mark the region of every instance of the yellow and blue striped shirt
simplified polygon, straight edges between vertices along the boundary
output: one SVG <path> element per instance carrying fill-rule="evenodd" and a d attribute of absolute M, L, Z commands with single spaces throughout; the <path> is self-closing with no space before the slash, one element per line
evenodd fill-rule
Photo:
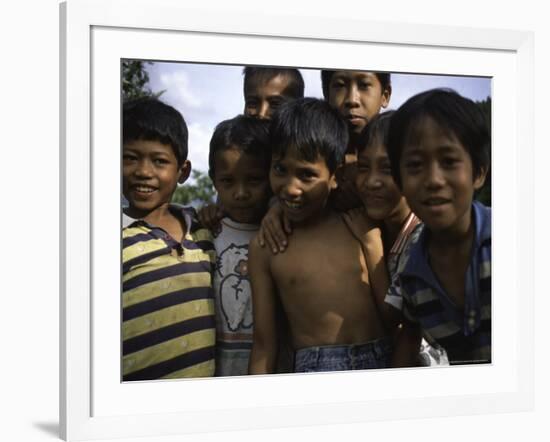
<path fill-rule="evenodd" d="M 176 217 L 184 220 L 187 231 L 181 243 L 175 240 L 165 231 L 142 220 L 135 220 L 122 230 L 122 374 L 124 381 L 214 376 L 215 318 L 214 295 L 212 287 L 212 277 L 215 260 L 215 252 L 210 232 L 198 224 L 194 209 L 174 206 L 169 208 Z"/>

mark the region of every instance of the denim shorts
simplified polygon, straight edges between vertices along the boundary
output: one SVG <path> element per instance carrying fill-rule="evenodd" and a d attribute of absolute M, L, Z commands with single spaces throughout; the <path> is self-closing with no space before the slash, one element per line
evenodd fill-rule
<path fill-rule="evenodd" d="M 390 366 L 393 347 L 392 342 L 390 338 L 382 338 L 364 344 L 319 346 L 300 349 L 295 352 L 295 357 L 294 372 L 313 372 L 336 371 L 386 368 Z"/>

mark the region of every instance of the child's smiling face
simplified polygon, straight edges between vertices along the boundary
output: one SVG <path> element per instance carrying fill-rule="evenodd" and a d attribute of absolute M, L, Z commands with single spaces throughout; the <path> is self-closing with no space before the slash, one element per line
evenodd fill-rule
<path fill-rule="evenodd" d="M 390 94 L 390 90 L 383 90 L 377 75 L 371 72 L 355 71 L 336 71 L 331 77 L 328 90 L 328 102 L 339 111 L 348 123 L 351 133 L 359 134 L 363 129 L 371 118 L 379 113 L 380 109 L 385 107 L 389 104 Z"/>
<path fill-rule="evenodd" d="M 469 153 L 453 133 L 439 125 L 433 118 L 426 116 L 421 118 L 410 128 L 405 140 L 400 161 L 400 170 L 403 192 L 413 212 L 431 229 L 436 232 L 446 231 L 465 233 L 470 225 L 471 207 L 474 191 L 480 189 L 485 181 L 486 170 L 482 171 L 476 178 L 473 174 L 473 165 Z"/>
<path fill-rule="evenodd" d="M 406 217 L 410 210 L 404 198 L 392 177 L 390 163 L 387 153 L 386 147 L 378 140 L 378 137 L 374 137 L 364 149 L 358 153 L 357 172 L 355 182 L 357 190 L 365 206 L 368 216 L 373 219 L 381 221 L 391 218 L 396 217 L 400 219 Z"/>
<path fill-rule="evenodd" d="M 131 215 L 137 218 L 142 218 L 154 211 L 169 203 L 178 183 L 183 183 L 188 177 L 190 170 L 190 161 L 185 161 L 180 166 L 171 146 L 158 141 L 142 140 L 133 140 L 124 144 L 123 149 L 123 193 L 129 203 Z"/>
<path fill-rule="evenodd" d="M 337 187 L 335 174 L 330 172 L 324 158 L 319 156 L 313 161 L 308 161 L 301 158 L 294 148 L 289 148 L 283 158 L 275 155 L 272 158 L 272 164 L 270 174 L 270 181 L 273 192 L 278 198 L 282 208 L 289 220 L 298 223 L 308 221 L 322 212 L 326 206 L 330 192 Z"/>
<path fill-rule="evenodd" d="M 282 75 L 276 75 L 275 77 L 263 82 L 256 79 L 247 84 L 245 88 L 245 104 L 244 113 L 245 115 L 262 119 L 270 119 L 274 111 L 285 101 L 291 98 L 288 92 L 291 80 L 288 76 Z"/>
<path fill-rule="evenodd" d="M 236 148 L 232 148 L 215 152 L 214 185 L 218 193 L 220 203 L 231 219 L 237 222 L 246 223 L 259 223 L 265 214 L 270 196 L 270 188 L 266 161 L 253 155 L 247 154 Z"/>

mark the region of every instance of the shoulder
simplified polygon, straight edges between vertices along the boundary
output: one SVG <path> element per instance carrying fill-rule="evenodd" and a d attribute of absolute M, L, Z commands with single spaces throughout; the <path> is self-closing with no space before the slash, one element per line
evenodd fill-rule
<path fill-rule="evenodd" d="M 269 262 L 272 256 L 273 256 L 268 246 L 266 244 L 263 248 L 260 244 L 258 238 L 258 234 L 255 234 L 250 240 L 249 244 L 248 251 L 249 262 Z"/>

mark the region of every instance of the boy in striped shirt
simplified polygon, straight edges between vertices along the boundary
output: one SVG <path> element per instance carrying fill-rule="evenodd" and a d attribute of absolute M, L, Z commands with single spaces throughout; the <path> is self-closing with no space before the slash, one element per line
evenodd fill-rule
<path fill-rule="evenodd" d="M 122 250 L 122 376 L 124 381 L 212 376 L 214 372 L 215 316 L 212 277 L 215 254 L 211 234 L 198 223 L 194 209 L 169 204 L 178 183 L 183 183 L 189 176 L 191 165 L 187 157 L 188 130 L 184 120 L 178 111 L 156 99 L 145 98 L 123 103 L 123 192 L 129 203 L 123 214 Z"/>
<path fill-rule="evenodd" d="M 483 186 L 490 164 L 490 137 L 487 124 L 481 112 L 473 102 L 450 90 L 436 89 L 419 94 L 409 99 L 393 116 L 389 128 L 388 150 L 392 174 L 412 210 L 424 222 L 412 233 L 409 245 L 402 255 L 385 301 L 403 312 L 405 319 L 421 328 L 428 340 L 440 345 L 445 349 L 451 364 L 491 363 L 491 209 L 473 200 L 474 193 Z"/>

